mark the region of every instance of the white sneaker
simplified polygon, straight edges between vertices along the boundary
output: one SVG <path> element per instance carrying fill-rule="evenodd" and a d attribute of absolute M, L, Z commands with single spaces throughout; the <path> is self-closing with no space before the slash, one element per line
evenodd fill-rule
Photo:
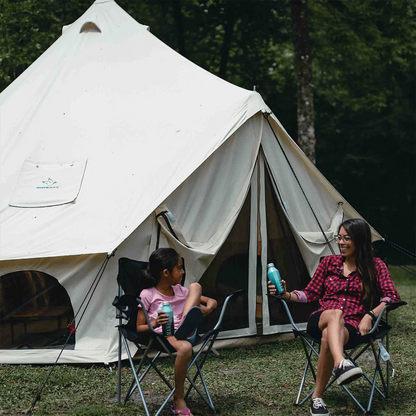
<path fill-rule="evenodd" d="M 330 415 L 322 398 L 312 398 L 310 408 L 310 414 L 314 416 L 330 416 Z"/>
<path fill-rule="evenodd" d="M 339 385 L 345 385 L 362 376 L 363 372 L 362 367 L 355 366 L 350 360 L 344 359 L 340 362 L 338 367 L 335 371 L 335 376 L 336 380 Z"/>

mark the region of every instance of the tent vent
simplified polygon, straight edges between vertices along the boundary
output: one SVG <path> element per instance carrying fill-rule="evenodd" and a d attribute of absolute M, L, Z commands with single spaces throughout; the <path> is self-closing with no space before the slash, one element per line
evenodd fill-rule
<path fill-rule="evenodd" d="M 101 31 L 100 29 L 95 23 L 91 22 L 87 22 L 81 27 L 80 32 L 80 33 L 87 32 L 96 32 L 101 33 Z"/>

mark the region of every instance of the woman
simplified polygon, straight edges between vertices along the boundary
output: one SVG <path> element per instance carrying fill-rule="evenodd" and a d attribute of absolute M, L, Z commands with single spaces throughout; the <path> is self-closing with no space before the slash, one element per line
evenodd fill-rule
<path fill-rule="evenodd" d="M 354 344 L 355 340 L 361 335 L 365 335 L 371 330 L 373 322 L 387 303 L 401 300 L 387 268 L 383 261 L 373 257 L 370 226 L 363 220 L 357 218 L 344 221 L 340 226 L 337 238 L 341 255 L 326 256 L 319 265 L 311 281 L 303 291 L 296 290 L 292 292 L 286 292 L 286 281 L 283 281 L 285 292 L 280 296 L 288 301 L 303 302 L 311 302 L 319 298 L 320 308 L 309 317 L 307 332 L 316 338 L 321 340 L 321 348 L 318 362 L 316 384 L 311 403 L 310 414 L 324 416 L 329 414 L 322 396 L 334 368 L 338 384 L 347 384 L 362 375 L 363 371 L 349 360 L 344 359 L 343 353 L 344 348 Z M 275 287 L 269 282 L 269 289 L 271 294 L 277 293 Z"/>

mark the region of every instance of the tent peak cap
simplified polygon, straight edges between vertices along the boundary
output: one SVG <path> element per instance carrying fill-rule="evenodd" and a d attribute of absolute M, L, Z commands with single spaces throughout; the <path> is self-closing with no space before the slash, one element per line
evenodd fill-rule
<path fill-rule="evenodd" d="M 93 4 L 93 5 L 107 3 L 115 3 L 115 0 L 95 0 Z"/>

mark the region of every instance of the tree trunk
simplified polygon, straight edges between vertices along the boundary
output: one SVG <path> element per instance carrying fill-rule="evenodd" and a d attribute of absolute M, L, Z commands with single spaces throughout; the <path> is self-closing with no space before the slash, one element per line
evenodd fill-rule
<path fill-rule="evenodd" d="M 226 75 L 228 62 L 232 43 L 232 38 L 234 30 L 234 26 L 236 21 L 236 14 L 234 9 L 235 5 L 229 3 L 225 3 L 226 18 L 226 22 L 224 25 L 224 34 L 223 41 L 220 52 L 220 64 L 219 69 L 218 76 L 226 80 Z"/>
<path fill-rule="evenodd" d="M 176 0 L 172 2 L 173 8 L 173 14 L 176 25 L 177 40 L 178 44 L 177 45 L 178 51 L 182 56 L 187 57 L 187 53 L 185 45 L 184 24 L 183 16 L 182 11 L 182 6 L 180 0 Z"/>
<path fill-rule="evenodd" d="M 315 139 L 314 116 L 313 77 L 312 76 L 312 50 L 309 37 L 308 21 L 307 16 L 307 0 L 292 0 L 292 16 L 295 32 L 295 64 L 298 88 L 297 111 L 298 137 L 298 144 L 309 159 L 315 164 Z"/>

